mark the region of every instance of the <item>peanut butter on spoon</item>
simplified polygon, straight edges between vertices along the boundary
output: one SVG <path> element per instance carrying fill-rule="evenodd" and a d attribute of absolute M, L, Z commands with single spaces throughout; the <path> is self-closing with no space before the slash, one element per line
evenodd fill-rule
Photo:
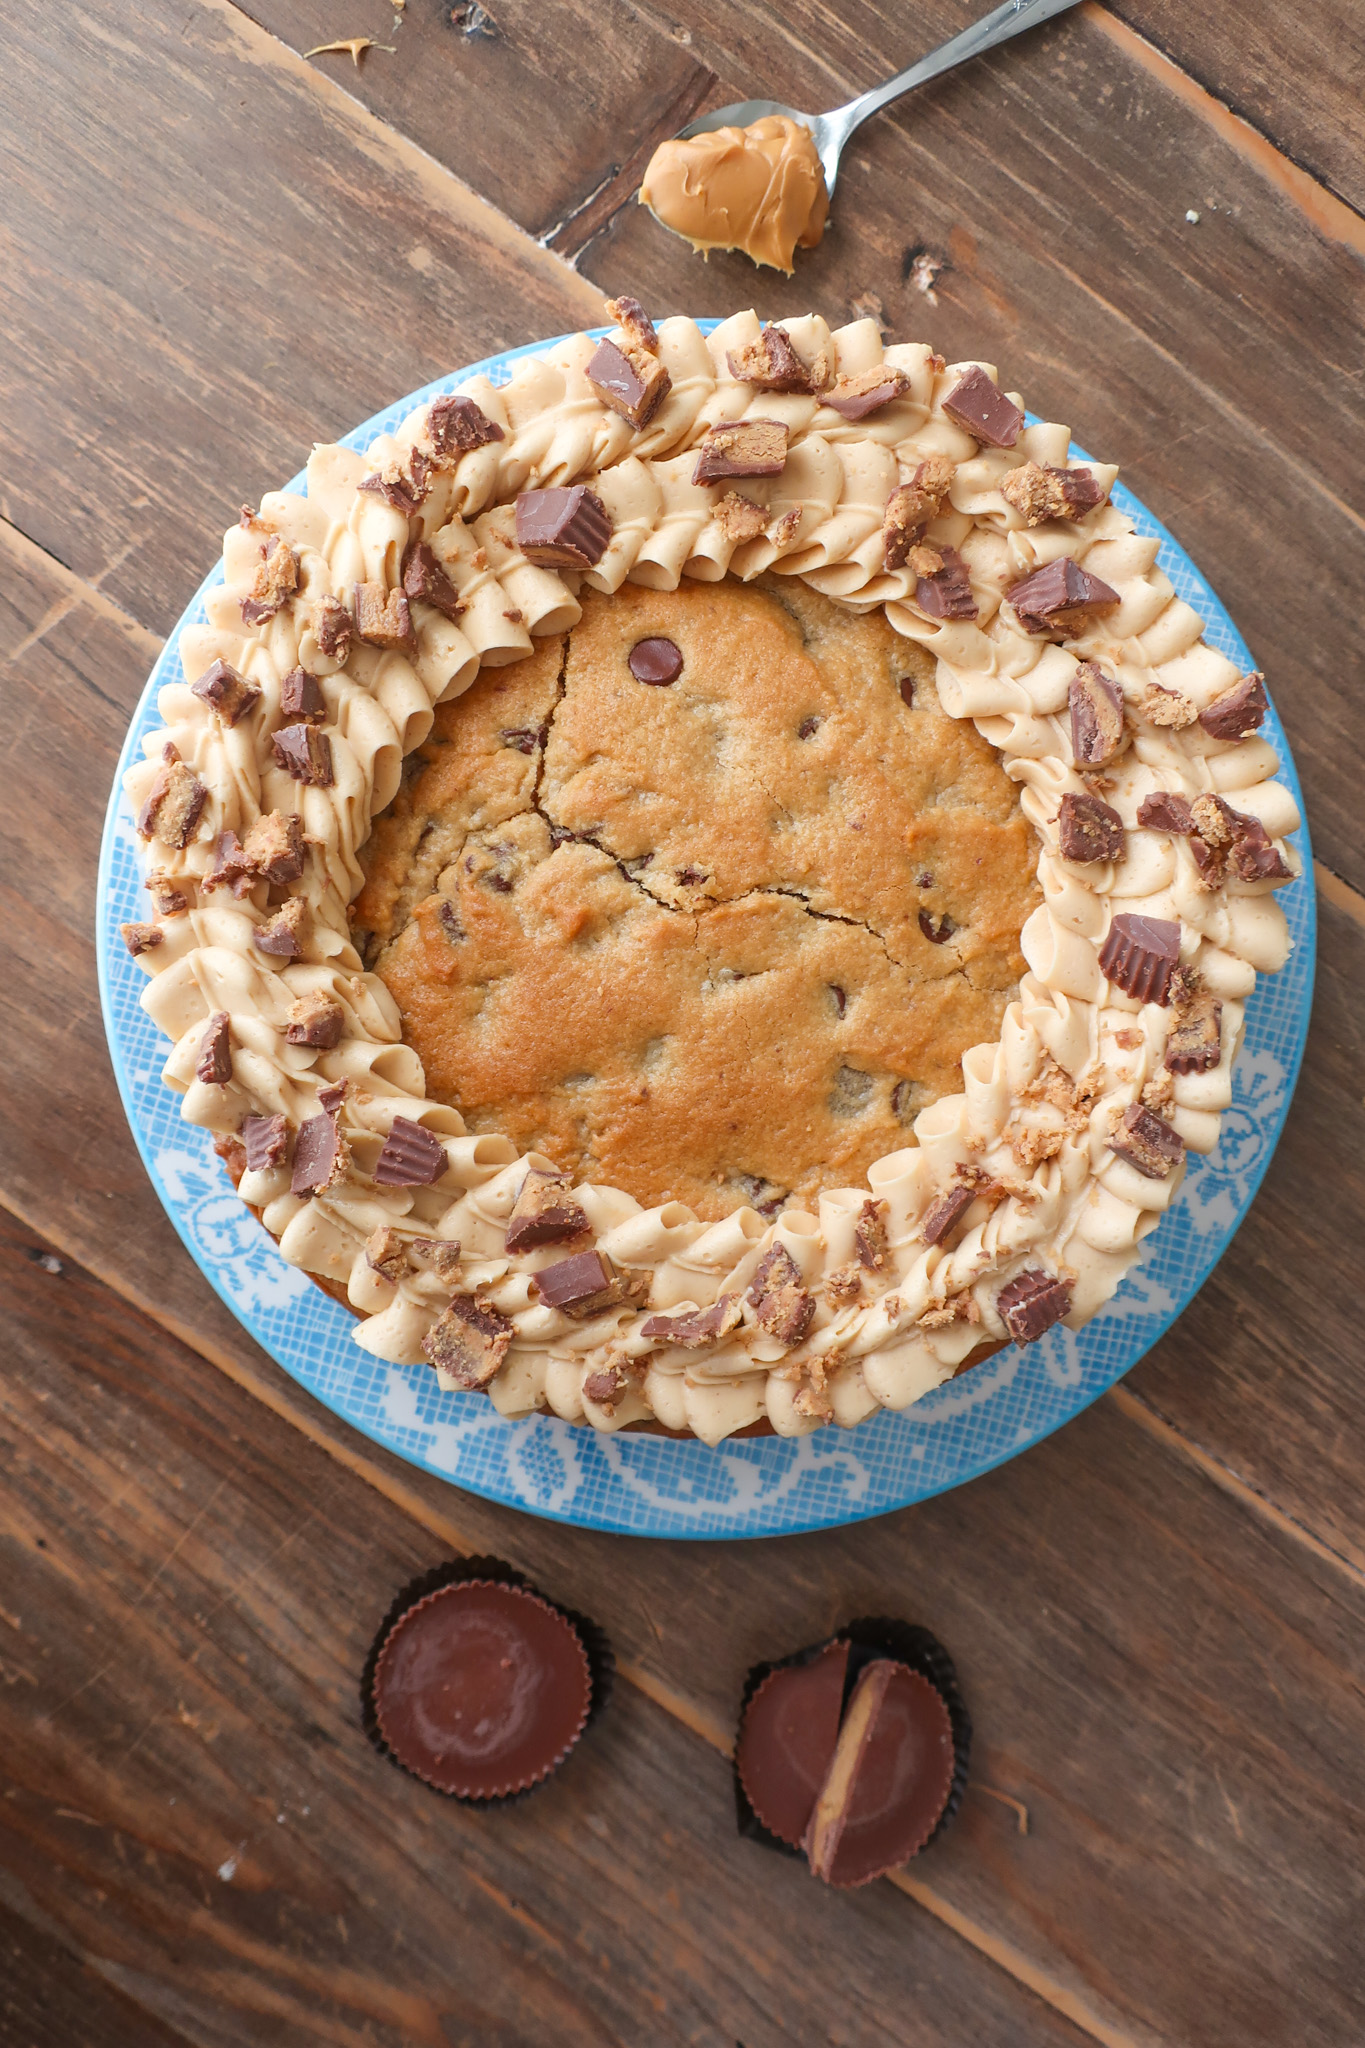
<path fill-rule="evenodd" d="M 795 247 L 816 247 L 824 230 L 829 202 L 821 162 L 810 129 L 787 116 L 770 114 L 745 127 L 722 127 L 689 139 L 673 138 L 658 146 L 648 165 L 639 196 L 664 226 L 681 235 L 703 254 L 714 248 L 740 250 L 757 263 L 792 273 Z"/>

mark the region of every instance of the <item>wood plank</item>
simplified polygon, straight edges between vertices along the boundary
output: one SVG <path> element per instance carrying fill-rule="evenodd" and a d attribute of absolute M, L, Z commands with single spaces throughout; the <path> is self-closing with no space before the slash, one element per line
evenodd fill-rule
<path fill-rule="evenodd" d="M 561 0 L 550 8 L 535 0 L 499 0 L 494 9 L 439 5 L 395 13 L 385 0 L 352 0 L 344 26 L 332 0 L 248 0 L 241 10 L 299 54 L 343 35 L 370 34 L 385 48 L 366 54 L 358 70 L 345 52 L 313 59 L 349 94 L 427 151 L 534 236 L 548 238 L 608 186 L 628 177 L 623 197 L 635 188 L 654 145 L 692 120 L 714 81 L 691 53 L 686 31 L 659 31 L 624 0 Z"/>
<path fill-rule="evenodd" d="M 331 438 L 458 361 L 596 317 L 599 294 L 434 163 L 222 0 L 178 12 L 146 0 L 63 23 L 34 13 L 16 21 L 0 86 L 0 163 L 7 193 L 0 343 L 0 514 L 163 634 L 220 550 L 222 530 L 244 497 L 253 500 L 301 468 L 313 440 Z M 47 108 L 40 134 L 26 109 Z"/>
<path fill-rule="evenodd" d="M 40 922 L 44 972 L 9 985 L 0 999 L 12 1061 L 0 1084 L 4 1198 L 174 1326 L 354 1474 L 448 1545 L 496 1549 L 546 1579 L 572 1566 L 574 1596 L 609 1620 L 639 1680 L 692 1726 L 723 1746 L 741 1673 L 754 1658 L 810 1637 L 899 1589 L 963 1657 L 977 1702 L 1006 1701 L 987 1721 L 985 1781 L 1028 1805 L 1048 1847 L 1015 1846 L 1009 1809 L 983 1795 L 963 1832 L 977 1847 L 963 1870 L 945 1851 L 926 1902 L 1073 2004 L 1092 2027 L 1150 2026 L 1183 2041 L 1195 1992 L 1159 1959 L 1207 1941 L 1260 1984 L 1259 1943 L 1311 1975 L 1330 1946 L 1314 1875 L 1285 1948 L 1247 1906 L 1260 1853 L 1272 1870 L 1317 1873 L 1318 1852 L 1281 1814 L 1263 1733 L 1226 1716 L 1210 1697 L 1198 1657 L 1232 1658 L 1208 1610 L 1226 1600 L 1222 1630 L 1257 1629 L 1266 1602 L 1258 1574 L 1302 1571 L 1317 1603 L 1353 1598 L 1359 1587 L 1320 1554 L 1295 1551 L 1291 1524 L 1301 1521 L 1329 1549 L 1361 1559 L 1362 1501 L 1349 1447 L 1362 1429 L 1352 1313 L 1339 1292 L 1266 1276 L 1261 1226 L 1292 1239 L 1308 1179 L 1346 1191 L 1317 1221 L 1317 1244 L 1298 1271 L 1351 1270 L 1359 1217 L 1341 1089 L 1360 974 L 1346 925 L 1325 948 L 1315 1053 L 1296 1113 L 1257 1210 L 1193 1310 L 1135 1379 L 1182 1429 L 1192 1408 L 1206 1456 L 1234 1466 L 1281 1508 L 1279 1523 L 1211 1495 L 1202 1471 L 1119 1415 L 1091 1415 L 1007 1471 L 926 1508 L 857 1530 L 779 1545 L 662 1547 L 564 1531 L 466 1498 L 366 1445 L 300 1393 L 246 1340 L 180 1251 L 137 1165 L 100 1053 L 89 942 L 97 801 L 143 658 L 115 636 L 107 605 L 71 606 L 73 580 L 10 541 L 7 632 L 30 645 L 4 699 L 16 729 L 43 737 L 19 755 L 23 803 L 4 853 L 7 884 Z M 1199 1801 L 1215 1767 L 1231 1788 L 1247 1744 L 1259 1762 L 1250 1794 L 1261 1834 L 1202 1833 L 1188 1882 L 1250 1917 L 1211 1933 L 1192 1892 L 1169 1884 L 1189 1853 L 1188 1757 L 1199 1757 Z M 1158 1792 L 1135 1788 L 1121 1759 L 1133 1721 L 1133 1685 L 1162 1730 Z M 52 875 L 45 820 L 64 800 L 73 838 L 70 867 Z M 1075 1926 L 1075 1869 L 1083 1869 L 1111 1928 L 1085 1923 L 1082 1963 Z M 1301 1318 L 1300 1354 L 1315 1359 L 1305 1398 L 1283 1330 Z M 62 1147 L 71 1129 L 82 1132 L 81 1176 L 66 1171 Z M 213 1377 L 186 1359 L 179 1367 L 205 1400 Z M 1107 1688 L 1092 1693 L 1091 1659 L 1104 1648 Z M 1066 1569 L 1094 1555 L 1094 1574 L 1078 1587 Z M 1249 1553 L 1234 1569 L 1224 1554 L 1231 1537 Z M 1192 1363 L 1185 1333 L 1192 1323 L 1203 1334 Z M 1312 1800 L 1295 1828 L 1318 1824 Z M 1180 1733 L 1180 1702 L 1198 1702 Z"/>
<path fill-rule="evenodd" d="M 377 1757 L 360 1731 L 356 1685 L 371 1634 L 396 1588 L 433 1560 L 423 1531 L 84 1274 L 47 1275 L 5 1226 L 0 1241 L 7 1319 L 0 1413 L 9 1479 L 0 1513 L 5 1568 L 0 1733 L 13 1786 L 0 1807 L 0 1861 L 20 1905 L 165 2022 L 123 2040 L 169 2041 L 172 2028 L 206 2048 L 322 2041 L 343 2048 L 522 2042 L 660 2044 L 743 2040 L 753 2048 L 819 2035 L 864 2048 L 883 2042 L 1077 2048 L 1083 2036 L 887 1885 L 839 1896 L 736 1836 L 728 1768 L 707 1746 L 629 1686 L 554 1782 L 518 1807 L 483 1813 L 445 1802 Z M 551 1567 L 546 1589 L 563 1597 L 573 1575 Z"/>
<path fill-rule="evenodd" d="M 1356 84 L 1365 71 L 1365 21 L 1350 0 L 1312 0 L 1312 5 L 1265 14 L 1250 8 L 1188 7 L 1177 0 L 1106 0 L 1110 10 L 1358 211 L 1365 211 L 1365 171 L 1358 146 L 1359 99 Z"/>
<path fill-rule="evenodd" d="M 189 2037 L 167 2026 L 117 1988 L 110 1985 L 57 1938 L 0 1904 L 0 2040 L 16 2048 L 106 2048 L 187 2048 Z M 0 1870 L 0 1893 L 7 1889 L 5 1873 Z"/>

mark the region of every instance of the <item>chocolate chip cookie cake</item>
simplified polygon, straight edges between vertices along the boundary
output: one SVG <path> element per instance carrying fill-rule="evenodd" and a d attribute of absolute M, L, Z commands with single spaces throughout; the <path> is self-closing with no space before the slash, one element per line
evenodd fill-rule
<path fill-rule="evenodd" d="M 123 934 L 149 977 L 143 1004 L 174 1045 L 164 1074 L 286 1256 L 353 1307 L 359 1344 L 389 1361 L 429 1364 L 451 1397 L 483 1391 L 510 1418 L 545 1409 L 599 1429 L 798 1433 L 906 1406 L 998 1345 L 1081 1324 L 1108 1300 L 1178 1189 L 1187 1151 L 1215 1145 L 1254 974 L 1282 966 L 1289 940 L 1273 891 L 1297 871 L 1285 839 L 1299 821 L 1264 738 L 1265 686 L 1214 651 L 1110 496 L 1113 468 L 1073 461 L 1066 427 L 1032 424 L 984 363 L 946 364 L 925 345 L 884 346 L 874 323 L 734 316 L 709 333 L 619 299 L 605 336 L 578 335 L 520 363 L 508 384 L 468 378 L 365 451 L 316 447 L 304 495 L 270 494 L 225 536 L 224 582 L 180 643 L 184 681 L 161 691 L 163 726 L 126 782 L 148 857 L 149 917 Z"/>

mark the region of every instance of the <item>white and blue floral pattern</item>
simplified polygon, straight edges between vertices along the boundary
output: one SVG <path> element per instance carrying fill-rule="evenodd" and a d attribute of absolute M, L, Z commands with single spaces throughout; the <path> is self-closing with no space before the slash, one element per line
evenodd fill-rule
<path fill-rule="evenodd" d="M 106 823 L 100 869 L 98 927 L 100 985 L 111 1055 L 127 1114 L 154 1186 L 194 1260 L 246 1328 L 301 1385 L 373 1440 L 468 1490 L 555 1520 L 635 1534 L 698 1538 L 772 1535 L 851 1522 L 933 1495 L 989 1469 L 1050 1433 L 1111 1387 L 1154 1343 L 1204 1283 L 1250 1205 L 1283 1126 L 1307 1034 L 1315 954 L 1315 909 L 1307 829 L 1296 840 L 1305 874 L 1280 893 L 1295 945 L 1285 971 L 1257 983 L 1219 1148 L 1209 1157 L 1192 1156 L 1180 1195 L 1114 1299 L 1079 1333 L 1057 1328 L 1026 1352 L 1013 1346 L 900 1415 L 883 1413 L 848 1434 L 833 1427 L 798 1440 L 747 1439 L 709 1449 L 700 1443 L 578 1429 L 550 1415 L 506 1423 L 483 1397 L 441 1393 L 428 1370 L 379 1362 L 350 1341 L 355 1319 L 290 1266 L 230 1189 L 207 1134 L 180 1121 L 176 1097 L 159 1080 L 167 1048 L 137 1003 L 145 979 L 118 938 L 119 924 L 146 916 L 132 818 L 120 793 L 121 777 L 156 720 L 155 692 L 176 673 L 179 631 L 204 617 L 203 592 L 222 579 L 220 567 L 206 581 L 168 641 L 130 726 Z M 1207 621 L 1207 639 L 1245 669 L 1254 665 L 1231 620 L 1203 577 L 1163 528 L 1120 485 L 1113 496 L 1142 532 L 1161 538 L 1160 562 L 1178 591 Z M 478 371 L 505 383 L 513 361 L 546 343 L 489 359 L 402 400 L 346 438 L 361 451 L 419 403 Z M 1281 755 L 1283 777 L 1302 802 L 1284 734 L 1273 708 L 1265 731 Z"/>

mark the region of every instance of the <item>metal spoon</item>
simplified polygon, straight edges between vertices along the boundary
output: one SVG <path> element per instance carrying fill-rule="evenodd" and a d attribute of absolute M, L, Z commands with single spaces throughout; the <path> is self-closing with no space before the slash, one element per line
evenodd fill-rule
<path fill-rule="evenodd" d="M 812 132 L 823 169 L 827 192 L 833 194 L 842 150 L 854 131 L 873 114 L 912 89 L 1019 34 L 1058 15 L 1077 4 L 1077 0 L 1005 0 L 1003 4 L 904 71 L 841 108 L 822 115 L 807 115 L 774 100 L 754 100 L 734 104 L 703 116 L 683 129 L 676 139 L 685 141 L 725 126 L 747 126 L 765 116 L 782 115 L 801 123 Z"/>

